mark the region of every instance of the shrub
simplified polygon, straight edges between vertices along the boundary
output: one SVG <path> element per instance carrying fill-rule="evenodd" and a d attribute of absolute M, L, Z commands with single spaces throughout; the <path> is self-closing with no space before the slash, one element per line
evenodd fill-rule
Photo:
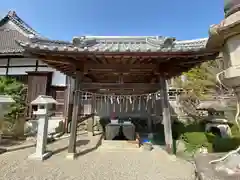
<path fill-rule="evenodd" d="M 25 100 L 25 93 L 24 91 L 25 89 L 23 84 L 19 82 L 12 78 L 10 78 L 3 76 L 4 77 L 0 77 L 0 94 L 7 95 L 11 96 L 15 101 L 15 103 L 11 104 L 10 107 L 9 113 L 5 115 L 5 121 L 8 121 L 8 124 L 11 126 L 9 127 L 11 130 L 16 123 L 16 121 L 20 118 L 24 116 L 24 112 L 26 107 Z"/>
<path fill-rule="evenodd" d="M 207 138 L 204 132 L 187 132 L 183 134 L 182 139 L 187 143 L 191 144 L 195 146 L 202 146 L 206 144 L 206 142 L 208 142 Z"/>
<path fill-rule="evenodd" d="M 239 145 L 240 147 L 240 138 L 238 137 L 228 138 L 224 138 L 216 137 L 213 142 L 213 151 L 216 152 L 226 152 L 236 149 Z"/>
<path fill-rule="evenodd" d="M 185 125 L 182 123 L 177 121 L 174 121 L 173 125 L 172 123 L 172 133 L 173 139 L 177 140 L 177 138 L 178 140 L 181 136 L 185 131 Z"/>
<path fill-rule="evenodd" d="M 238 126 L 235 124 L 231 127 L 232 136 L 235 137 L 240 137 L 240 134 Z"/>

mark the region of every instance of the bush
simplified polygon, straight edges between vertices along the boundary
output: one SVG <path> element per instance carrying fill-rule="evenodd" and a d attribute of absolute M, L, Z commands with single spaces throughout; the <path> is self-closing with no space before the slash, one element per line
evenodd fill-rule
<path fill-rule="evenodd" d="M 227 152 L 236 149 L 239 145 L 240 147 L 240 133 L 238 128 L 237 125 L 233 125 L 231 128 L 232 133 L 232 137 L 226 138 L 222 138 L 213 134 L 214 133 L 206 133 L 205 130 L 205 125 L 202 123 L 194 123 L 186 125 L 180 122 L 174 122 L 172 128 L 173 134 L 173 138 L 176 140 L 181 138 L 184 142 L 186 146 L 186 151 L 190 152 L 194 152 L 195 151 L 202 146 L 207 148 L 209 153 L 210 152 Z"/>
<path fill-rule="evenodd" d="M 23 118 L 25 109 L 26 108 L 25 99 L 25 91 L 24 93 L 25 88 L 23 84 L 19 82 L 14 79 L 10 78 L 3 76 L 5 77 L 0 77 L 0 94 L 4 95 L 8 95 L 12 97 L 15 101 L 15 103 L 11 104 L 10 107 L 9 113 L 5 115 L 5 122 L 7 121 L 9 126 L 8 128 L 9 130 L 12 129 L 19 119 Z"/>
<path fill-rule="evenodd" d="M 216 152 L 227 152 L 235 149 L 239 147 L 240 145 L 240 138 L 236 137 L 230 138 L 224 138 L 216 137 L 213 142 L 213 151 Z"/>
<path fill-rule="evenodd" d="M 173 121 L 175 122 L 172 124 L 172 135 L 174 140 L 176 140 L 180 138 L 181 136 L 185 131 L 185 125 L 182 123 L 177 121 Z"/>

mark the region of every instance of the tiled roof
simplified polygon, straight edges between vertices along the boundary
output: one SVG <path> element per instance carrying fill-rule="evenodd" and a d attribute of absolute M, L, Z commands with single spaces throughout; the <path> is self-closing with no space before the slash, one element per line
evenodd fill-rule
<path fill-rule="evenodd" d="M 20 32 L 17 30 L 6 28 L 0 29 L 0 55 L 4 55 L 21 54 L 24 50 L 17 42 L 16 44 L 16 40 L 19 40 L 27 42 L 29 41 L 29 37 L 33 36 L 40 37 L 40 35 L 34 30 L 17 15 L 15 11 L 9 11 L 8 14 L 1 19 L 0 20 L 0 26 L 3 25 L 9 21 L 13 22 L 16 26 L 20 28 L 25 34 Z"/>
<path fill-rule="evenodd" d="M 6 30 L 0 30 L 0 55 L 3 54 L 17 54 L 22 53 L 24 49 L 16 43 L 16 39 L 28 42 L 28 38 L 19 32 L 15 30 L 8 30 L 4 29 Z"/>
<path fill-rule="evenodd" d="M 208 38 L 200 39 L 185 41 L 178 41 L 173 38 L 157 36 L 84 36 L 80 37 L 75 37 L 72 42 L 57 41 L 53 41 L 45 39 L 36 38 L 32 38 L 30 42 L 17 41 L 21 44 L 20 45 L 26 48 L 34 49 L 38 49 L 52 51 L 71 51 L 80 52 L 84 51 L 95 52 L 183 52 L 200 51 L 205 49 L 207 44 Z"/>
<path fill-rule="evenodd" d="M 33 35 L 38 36 L 40 37 L 41 35 L 37 32 L 24 21 L 17 15 L 15 11 L 9 11 L 8 14 L 1 19 L 0 20 L 0 25 L 5 23 L 5 22 L 9 20 L 13 22 L 15 24 L 25 32 L 28 34 L 29 34 Z"/>

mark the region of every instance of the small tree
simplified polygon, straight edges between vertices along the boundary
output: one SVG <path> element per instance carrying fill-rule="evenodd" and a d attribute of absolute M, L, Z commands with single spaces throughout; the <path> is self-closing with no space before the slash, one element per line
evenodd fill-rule
<path fill-rule="evenodd" d="M 175 79 L 175 86 L 179 88 L 183 88 L 184 89 L 186 93 L 182 94 L 179 99 L 180 103 L 182 106 L 183 111 L 189 115 L 199 116 L 198 115 L 198 111 L 196 111 L 196 106 L 199 104 L 200 100 L 209 99 L 215 96 L 220 96 L 226 93 L 227 91 L 226 89 L 217 82 L 216 75 L 220 72 L 222 71 L 220 65 L 221 64 L 216 61 L 208 61 L 210 62 L 205 62 L 200 65 L 193 68 L 187 72 L 183 73 L 183 75 L 185 78 L 184 82 L 180 77 L 179 77 Z"/>
<path fill-rule="evenodd" d="M 11 128 L 13 127 L 18 119 L 24 115 L 25 110 L 26 106 L 25 99 L 25 89 L 24 84 L 21 83 L 12 78 L 8 78 L 8 77 L 3 76 L 1 77 L 0 78 L 0 94 L 7 95 L 11 96 L 15 101 L 15 103 L 11 104 L 10 107 L 9 113 L 5 115 L 5 120 L 9 122 L 11 124 Z"/>

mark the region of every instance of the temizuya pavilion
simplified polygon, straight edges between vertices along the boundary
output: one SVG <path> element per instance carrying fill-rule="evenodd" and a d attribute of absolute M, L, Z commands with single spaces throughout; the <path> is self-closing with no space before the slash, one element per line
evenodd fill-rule
<path fill-rule="evenodd" d="M 40 39 L 37 37 L 33 37 L 27 42 L 18 42 L 25 50 L 25 55 L 38 58 L 49 65 L 75 79 L 74 95 L 71 134 L 68 152 L 73 156 L 76 150 L 75 143 L 76 139 L 77 117 L 80 107 L 79 103 L 80 95 L 79 90 L 83 90 L 91 92 L 98 92 L 102 89 L 108 89 L 105 93 L 116 94 L 133 94 L 150 93 L 160 91 L 162 99 L 162 112 L 166 145 L 167 152 L 172 152 L 172 136 L 170 114 L 168 102 L 168 95 L 166 89 L 166 80 L 178 75 L 205 61 L 214 60 L 218 55 L 220 51 L 212 49 L 208 45 L 208 38 L 185 41 L 179 41 L 172 37 L 152 36 L 84 36 L 73 38 L 72 42 L 59 41 L 59 40 Z"/>

